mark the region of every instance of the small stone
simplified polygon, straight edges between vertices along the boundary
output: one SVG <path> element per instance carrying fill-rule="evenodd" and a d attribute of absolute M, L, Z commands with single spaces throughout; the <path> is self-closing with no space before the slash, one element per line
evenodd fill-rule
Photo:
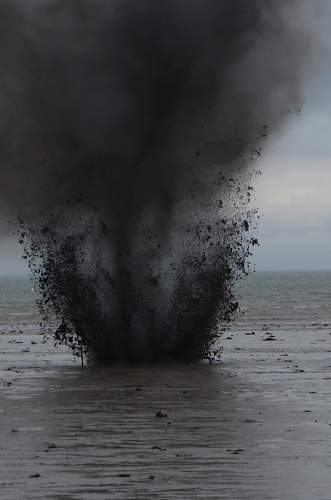
<path fill-rule="evenodd" d="M 157 410 L 155 414 L 156 417 L 161 418 L 166 418 L 167 416 L 167 414 L 162 410 Z"/>
<path fill-rule="evenodd" d="M 33 478 L 39 478 L 42 476 L 38 473 L 34 473 L 36 474 L 32 474 L 28 477 Z"/>

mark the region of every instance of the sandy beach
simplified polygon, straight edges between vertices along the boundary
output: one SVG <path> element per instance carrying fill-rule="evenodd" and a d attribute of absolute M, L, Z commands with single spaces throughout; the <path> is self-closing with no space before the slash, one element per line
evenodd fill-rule
<path fill-rule="evenodd" d="M 331 327 L 321 326 L 289 336 L 281 331 L 274 332 L 274 340 L 266 340 L 271 335 L 262 330 L 249 335 L 233 331 L 222 339 L 223 349 L 222 363 L 181 366 L 93 369 L 82 369 L 69 353 L 55 349 L 38 334 L 3 333 L 0 337 L 1 380 L 0 433 L 0 497 L 4 499 L 62 499 L 193 499 L 306 500 L 331 498 L 331 344 Z"/>

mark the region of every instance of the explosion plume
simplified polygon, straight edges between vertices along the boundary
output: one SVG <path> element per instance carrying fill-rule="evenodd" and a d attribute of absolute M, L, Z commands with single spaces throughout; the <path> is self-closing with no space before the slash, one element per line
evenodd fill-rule
<path fill-rule="evenodd" d="M 229 319 L 237 306 L 231 287 L 236 276 L 244 271 L 251 244 L 257 243 L 248 231 L 252 215 L 247 207 L 251 194 L 249 166 L 259 154 L 263 139 L 301 105 L 300 85 L 302 69 L 309 45 L 303 26 L 304 2 L 283 0 L 168 0 L 162 2 L 123 0 L 36 0 L 28 2 L 13 0 L 0 3 L 1 39 L 1 184 L 2 204 L 20 219 L 20 238 L 41 293 L 40 306 L 44 318 L 56 317 L 56 338 L 76 348 L 82 345 L 99 361 L 146 361 L 172 358 L 193 360 L 209 355 L 220 321 Z"/>

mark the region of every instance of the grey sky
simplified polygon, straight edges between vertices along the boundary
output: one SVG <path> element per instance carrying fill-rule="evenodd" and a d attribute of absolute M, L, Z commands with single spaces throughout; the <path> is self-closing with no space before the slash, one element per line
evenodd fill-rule
<path fill-rule="evenodd" d="M 321 20 L 320 35 L 326 47 L 314 69 L 314 77 L 307 80 L 305 91 L 305 104 L 301 113 L 292 117 L 276 138 L 274 136 L 265 149 L 258 166 L 264 174 L 256 180 L 256 205 L 263 216 L 259 225 L 258 235 L 261 245 L 255 252 L 254 261 L 257 269 L 331 269 L 331 198 L 330 194 L 331 182 L 331 61 L 331 36 L 329 32 L 329 17 Z M 22 250 L 13 236 L 0 236 L 0 274 L 27 274 L 27 264 L 22 259 Z"/>
<path fill-rule="evenodd" d="M 258 234 L 261 245 L 255 252 L 254 261 L 257 269 L 331 269 L 331 263 L 331 121 L 330 102 L 323 107 L 316 106 L 291 119 L 278 138 L 275 138 L 266 150 L 259 164 L 263 174 L 256 180 L 256 203 L 262 216 L 259 226 Z M 1 241 L 0 254 L 0 274 L 27 273 L 26 263 L 21 258 L 22 251 L 15 238 L 3 237 Z"/>
<path fill-rule="evenodd" d="M 329 0 L 320 0 L 316 5 L 323 6 L 324 12 L 315 27 L 321 42 L 321 51 L 317 53 L 313 72 L 306 79 L 306 85 L 304 89 L 305 101 L 302 113 L 298 116 L 293 117 L 266 149 L 259 166 L 263 173 L 256 185 L 257 204 L 263 217 L 259 229 L 260 248 L 256 251 L 254 259 L 257 269 L 331 269 L 331 263 L 331 125 L 331 37 L 330 30 L 331 6 Z"/>
<path fill-rule="evenodd" d="M 330 194 L 331 182 L 331 101 L 329 93 L 331 86 L 330 65 L 326 65 L 316 74 L 312 83 L 306 87 L 305 105 L 301 114 L 292 118 L 279 135 L 269 144 L 258 166 L 263 173 L 256 183 L 257 206 L 263 215 L 259 228 L 259 238 L 262 246 L 256 251 L 254 259 L 257 269 L 331 269 L 331 198 Z"/>
<path fill-rule="evenodd" d="M 330 194 L 331 182 L 331 101 L 327 94 L 328 80 L 324 74 L 323 81 L 317 81 L 314 86 L 307 89 L 306 104 L 301 114 L 293 117 L 278 136 L 273 138 L 271 142 L 266 148 L 258 165 L 263 174 L 256 180 L 256 203 L 262 216 L 259 226 L 258 234 L 261 245 L 255 252 L 254 261 L 257 269 L 331 269 L 331 198 Z M 0 256 L 0 274 L 27 273 L 26 263 L 21 259 L 22 251 L 14 237 L 1 237 Z"/>

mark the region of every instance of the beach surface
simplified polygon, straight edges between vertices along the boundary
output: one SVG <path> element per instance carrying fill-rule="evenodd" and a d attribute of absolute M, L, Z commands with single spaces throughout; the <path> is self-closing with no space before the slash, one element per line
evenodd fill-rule
<path fill-rule="evenodd" d="M 289 332 L 278 325 L 263 325 L 251 332 L 244 321 L 239 328 L 235 326 L 220 340 L 223 346 L 222 361 L 214 364 L 180 365 L 131 368 L 125 367 L 81 369 L 79 360 L 73 359 L 70 353 L 44 342 L 42 336 L 32 332 L 3 331 L 0 338 L 0 499 L 45 499 L 60 500 L 87 499 L 165 499 L 297 500 L 331 500 L 331 325 L 315 323 L 309 327 Z"/>

